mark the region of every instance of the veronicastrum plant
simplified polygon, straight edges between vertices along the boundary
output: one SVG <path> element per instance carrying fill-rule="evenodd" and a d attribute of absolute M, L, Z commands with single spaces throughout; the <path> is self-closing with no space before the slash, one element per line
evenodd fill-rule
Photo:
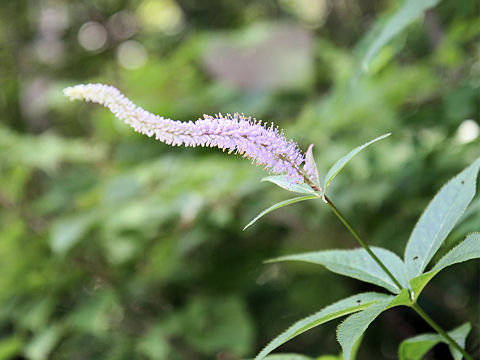
<path fill-rule="evenodd" d="M 428 323 L 437 333 L 422 334 L 403 341 L 399 348 L 399 359 L 420 359 L 431 348 L 441 341 L 448 344 L 454 359 L 473 359 L 465 350 L 466 338 L 471 328 L 469 322 L 449 332 L 443 330 L 416 302 L 423 289 L 434 276 L 446 267 L 472 259 L 480 259 L 480 233 L 472 233 L 440 259 L 435 265 L 427 270 L 428 265 L 472 200 L 476 191 L 476 181 L 480 165 L 480 157 L 443 186 L 427 207 L 415 226 L 407 243 L 403 260 L 393 252 L 379 247 L 370 247 L 352 227 L 328 196 L 328 188 L 334 178 L 353 157 L 368 146 L 391 135 L 387 133 L 356 148 L 336 162 L 321 182 L 313 154 L 313 144 L 304 154 L 292 140 L 287 140 L 281 130 L 240 114 L 207 116 L 194 122 L 173 121 L 150 113 L 135 105 L 113 87 L 101 84 L 87 84 L 66 88 L 63 93 L 72 100 L 84 100 L 102 104 L 137 131 L 171 145 L 200 146 L 217 147 L 225 151 L 238 153 L 274 174 L 263 179 L 299 195 L 274 205 L 263 211 L 244 228 L 249 227 L 264 215 L 274 210 L 297 202 L 316 199 L 324 202 L 340 220 L 362 247 L 351 250 L 330 250 L 290 255 L 270 260 L 268 262 L 299 261 L 322 265 L 333 272 L 383 287 L 388 293 L 368 292 L 354 295 L 341 300 L 294 324 L 274 339 L 254 359 L 261 360 L 281 345 L 312 328 L 331 320 L 349 315 L 337 328 L 337 338 L 344 353 L 338 358 L 353 359 L 362 336 L 368 327 L 383 311 L 396 306 L 409 306 Z"/>

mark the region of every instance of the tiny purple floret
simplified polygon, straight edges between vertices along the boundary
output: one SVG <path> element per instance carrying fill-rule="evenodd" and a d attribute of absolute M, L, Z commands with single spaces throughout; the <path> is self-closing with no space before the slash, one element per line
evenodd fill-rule
<path fill-rule="evenodd" d="M 213 117 L 206 115 L 195 122 L 191 121 L 185 122 L 168 119 L 150 113 L 133 103 L 116 88 L 102 84 L 87 84 L 64 88 L 64 94 L 72 100 L 83 100 L 101 104 L 108 108 L 116 117 L 122 120 L 139 132 L 148 136 L 155 136 L 156 139 L 173 146 L 177 145 L 211 147 L 217 147 L 229 153 L 234 152 L 253 160 L 256 164 L 261 165 L 274 174 L 285 174 L 291 179 L 292 183 L 307 183 L 312 184 L 310 177 L 311 170 L 302 168 L 306 158 L 295 142 L 286 139 L 282 131 L 256 120 L 241 114 L 225 115 L 219 114 Z"/>

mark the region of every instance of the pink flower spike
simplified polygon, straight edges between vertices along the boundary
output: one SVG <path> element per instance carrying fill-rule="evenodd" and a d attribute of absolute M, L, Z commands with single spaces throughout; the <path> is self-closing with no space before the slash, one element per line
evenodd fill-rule
<path fill-rule="evenodd" d="M 261 122 L 239 113 L 223 115 L 219 114 L 213 117 L 206 115 L 194 122 L 190 121 L 186 122 L 176 121 L 152 114 L 133 103 L 114 87 L 101 84 L 87 84 L 64 88 L 64 95 L 73 100 L 83 100 L 101 104 L 108 108 L 115 116 L 130 125 L 136 131 L 161 141 L 169 145 L 200 146 L 217 147 L 229 153 L 234 152 L 253 160 L 258 165 L 262 165 L 268 170 L 276 174 L 285 174 L 291 179 L 292 183 L 307 183 L 315 186 L 310 176 L 311 170 L 306 172 L 301 168 L 306 159 L 295 142 L 286 139 L 282 132 L 272 124 L 268 127 Z"/>

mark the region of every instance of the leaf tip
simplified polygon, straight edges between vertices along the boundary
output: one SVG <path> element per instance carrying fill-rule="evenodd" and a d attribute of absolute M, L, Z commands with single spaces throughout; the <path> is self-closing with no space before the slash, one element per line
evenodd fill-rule
<path fill-rule="evenodd" d="M 252 221 L 246 225 L 242 230 L 243 231 L 244 231 L 248 228 L 253 224 L 253 221 Z"/>

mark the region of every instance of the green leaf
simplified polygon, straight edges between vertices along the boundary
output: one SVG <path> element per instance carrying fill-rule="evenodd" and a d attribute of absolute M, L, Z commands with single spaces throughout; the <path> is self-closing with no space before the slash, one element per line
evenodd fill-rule
<path fill-rule="evenodd" d="M 400 344 L 399 351 L 399 360 L 419 360 L 432 348 L 440 342 L 448 343 L 443 337 L 435 333 L 426 333 L 405 340 Z M 448 333 L 463 349 L 465 346 L 466 338 L 471 329 L 470 323 L 466 323 Z M 462 356 L 460 352 L 454 348 L 450 347 L 451 352 L 454 360 L 461 360 Z"/>
<path fill-rule="evenodd" d="M 334 355 L 323 355 L 319 357 L 314 360 L 343 360 L 343 356 L 341 355 L 338 356 Z"/>
<path fill-rule="evenodd" d="M 9 359 L 20 358 L 20 353 L 25 341 L 20 335 L 14 335 L 7 337 L 2 337 L 0 340 L 0 359 L 5 360 Z"/>
<path fill-rule="evenodd" d="M 475 195 L 477 174 L 480 166 L 480 157 L 475 162 L 449 181 L 435 196 L 427 207 L 417 223 L 408 241 L 405 253 L 406 274 L 409 279 L 413 278 L 421 274 L 424 270 L 445 239 L 458 221 Z"/>
<path fill-rule="evenodd" d="M 474 233 L 467 235 L 466 239 L 460 243 L 441 258 L 432 270 L 439 271 L 451 265 L 459 263 L 476 258 L 480 258 L 480 233 Z"/>
<path fill-rule="evenodd" d="M 438 4 L 441 0 L 405 0 L 402 5 L 382 26 L 378 34 L 369 45 L 362 60 L 361 64 L 363 71 L 368 71 L 369 66 L 371 61 L 379 51 L 381 49 L 394 37 L 402 31 L 426 10 Z"/>
<path fill-rule="evenodd" d="M 468 322 L 449 332 L 449 335 L 464 349 L 465 349 L 466 339 L 471 330 L 471 326 Z M 461 360 L 463 357 L 461 353 L 456 349 L 453 347 L 449 345 L 450 351 L 454 359 L 455 360 Z M 442 342 L 446 342 L 442 337 Z"/>
<path fill-rule="evenodd" d="M 397 306 L 411 306 L 412 302 L 411 298 L 410 297 L 410 293 L 408 289 L 404 287 L 401 292 L 396 295 L 394 299 L 390 303 L 388 308 L 396 307 Z"/>
<path fill-rule="evenodd" d="M 440 342 L 441 338 L 438 334 L 431 333 L 433 334 L 424 334 L 410 338 L 404 341 L 400 344 L 399 351 L 399 360 L 421 360 L 426 353 L 433 347 Z"/>
<path fill-rule="evenodd" d="M 337 327 L 337 339 L 343 349 L 344 359 L 347 360 L 351 360 L 351 356 L 353 347 L 358 340 L 367 329 L 371 322 L 385 310 L 387 309 L 394 298 L 393 296 L 390 296 L 373 304 L 362 311 L 350 316 Z"/>
<path fill-rule="evenodd" d="M 295 323 L 284 332 L 271 341 L 255 358 L 255 360 L 259 360 L 263 359 L 270 353 L 281 345 L 293 338 L 311 329 L 328 321 L 362 310 L 375 303 L 387 299 L 390 301 L 391 296 L 384 294 L 372 292 L 368 292 L 352 296 L 341 300 L 324 308 L 320 311 L 306 318 Z"/>
<path fill-rule="evenodd" d="M 304 356 L 305 355 L 293 354 L 274 354 L 276 355 L 271 355 L 266 357 L 265 360 L 315 360 L 310 357 Z"/>
<path fill-rule="evenodd" d="M 323 190 L 325 194 L 330 183 L 337 175 L 350 160 L 361 151 L 370 145 L 374 143 L 391 135 L 391 133 L 387 133 L 372 140 L 362 145 L 357 147 L 349 152 L 349 153 L 337 161 L 330 169 L 325 177 Z"/>
<path fill-rule="evenodd" d="M 313 150 L 314 144 L 311 144 L 308 148 L 306 153 L 305 160 L 305 164 L 312 168 L 314 171 L 313 170 L 314 179 L 312 179 L 315 185 L 320 189 L 321 189 L 320 179 L 317 166 L 313 155 Z"/>
<path fill-rule="evenodd" d="M 433 268 L 433 269 L 410 280 L 410 285 L 414 295 L 414 299 L 416 300 L 423 289 L 434 276 L 443 269 L 449 266 L 473 259 L 480 258 L 480 233 L 472 233 L 467 236 L 465 240 L 460 243 L 446 254 L 440 260 Z"/>
<path fill-rule="evenodd" d="M 371 305 L 362 311 L 350 316 L 337 327 L 337 339 L 342 347 L 344 356 L 344 360 L 354 360 L 359 346 L 359 341 L 364 334 L 370 323 L 379 315 L 384 311 L 390 308 L 398 306 L 409 306 L 411 302 L 408 289 L 403 289 L 397 296 L 388 296 L 381 300 Z"/>
<path fill-rule="evenodd" d="M 61 218 L 54 223 L 52 227 L 50 241 L 50 246 L 55 253 L 62 254 L 66 253 L 69 250 L 88 232 L 97 219 L 97 214 L 93 212 L 81 214 L 62 218 Z"/>
<path fill-rule="evenodd" d="M 62 334 L 62 327 L 59 325 L 51 325 L 51 326 L 43 330 L 36 334 L 29 344 L 28 343 L 24 350 L 26 357 L 33 360 L 45 360 L 49 358 L 49 355 L 56 345 L 60 339 Z"/>
<path fill-rule="evenodd" d="M 253 224 L 259 219 L 268 213 L 269 213 L 279 208 L 298 202 L 312 199 L 316 199 L 320 198 L 316 195 L 310 195 L 306 196 L 302 196 L 289 199 L 277 203 L 266 209 L 259 214 L 242 229 L 245 230 Z"/>
<path fill-rule="evenodd" d="M 307 262 L 322 265 L 332 272 L 347 276 L 383 287 L 394 293 L 399 293 L 401 289 L 398 288 L 379 266 L 363 248 L 349 250 L 330 250 L 297 254 L 284 256 L 270 260 L 268 262 L 291 261 L 296 261 Z M 377 247 L 370 248 L 388 268 L 397 279 L 406 287 L 407 283 L 405 279 L 403 261 L 395 254 L 389 250 Z"/>
<path fill-rule="evenodd" d="M 268 181 L 273 183 L 280 187 L 289 191 L 300 193 L 309 194 L 315 193 L 315 191 L 308 185 L 304 183 L 302 184 L 298 184 L 292 183 L 290 178 L 285 175 L 278 175 L 274 176 L 263 177 L 262 181 Z"/>

